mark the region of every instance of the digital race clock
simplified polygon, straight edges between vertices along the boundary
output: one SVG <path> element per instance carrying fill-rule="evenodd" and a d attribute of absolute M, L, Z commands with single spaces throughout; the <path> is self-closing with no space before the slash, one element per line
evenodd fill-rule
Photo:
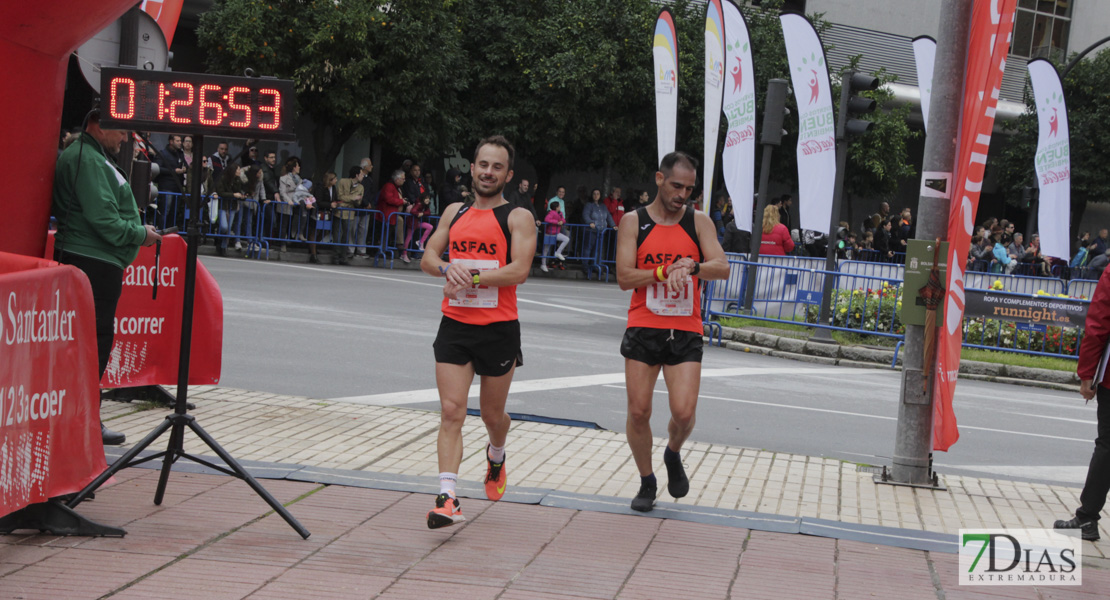
<path fill-rule="evenodd" d="M 264 78 L 228 76 L 104 67 L 101 71 L 101 127 L 108 129 L 123 129 L 169 133 L 197 134 L 290 141 L 294 140 L 293 123 L 294 90 L 292 81 Z"/>

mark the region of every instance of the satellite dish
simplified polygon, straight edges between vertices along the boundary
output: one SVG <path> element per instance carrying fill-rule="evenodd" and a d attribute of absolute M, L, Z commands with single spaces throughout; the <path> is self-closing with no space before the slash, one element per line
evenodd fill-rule
<path fill-rule="evenodd" d="M 100 67 L 118 67 L 121 35 L 121 19 L 112 23 L 78 48 L 77 53 L 81 70 L 86 80 L 93 89 L 100 93 Z M 138 69 L 164 71 L 168 66 L 169 53 L 164 34 L 155 20 L 148 13 L 140 11 L 139 15 L 138 38 Z"/>

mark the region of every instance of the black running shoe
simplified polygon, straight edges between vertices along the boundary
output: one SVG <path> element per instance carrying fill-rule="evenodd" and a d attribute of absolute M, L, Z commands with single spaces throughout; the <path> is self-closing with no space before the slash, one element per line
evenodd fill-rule
<path fill-rule="evenodd" d="M 689 491 L 689 480 L 684 470 L 681 460 L 669 461 L 665 459 L 664 462 L 668 475 L 668 491 L 670 495 L 677 499 L 686 496 Z"/>
<path fill-rule="evenodd" d="M 631 509 L 641 512 L 648 512 L 653 509 L 658 487 L 642 484 L 638 493 L 631 503 Z"/>
<path fill-rule="evenodd" d="M 1100 539 L 1097 521 L 1090 520 L 1086 521 L 1082 521 L 1079 517 L 1074 517 L 1069 520 L 1057 520 L 1054 524 L 1054 529 L 1079 529 L 1081 533 L 1081 539 L 1087 541 L 1096 541 Z"/>

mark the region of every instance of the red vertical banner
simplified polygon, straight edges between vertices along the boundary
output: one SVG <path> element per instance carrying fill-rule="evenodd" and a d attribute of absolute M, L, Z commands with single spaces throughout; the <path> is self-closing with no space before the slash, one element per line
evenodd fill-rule
<path fill-rule="evenodd" d="M 184 0 L 143 0 L 141 9 L 149 14 L 158 23 L 164 34 L 166 39 L 167 47 L 171 47 L 175 30 L 181 14 Z"/>
<path fill-rule="evenodd" d="M 958 440 L 959 434 L 953 407 L 962 343 L 962 326 L 965 304 L 963 272 L 975 220 L 1006 59 L 1010 45 L 1015 9 L 1015 0 L 975 0 L 972 11 L 959 134 L 959 143 L 948 229 L 949 250 L 944 318 L 939 337 L 937 369 L 934 392 L 933 449 L 945 451 Z"/>

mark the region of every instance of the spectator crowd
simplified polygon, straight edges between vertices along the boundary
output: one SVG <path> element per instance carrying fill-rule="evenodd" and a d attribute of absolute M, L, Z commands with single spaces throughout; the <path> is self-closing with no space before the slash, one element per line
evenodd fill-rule
<path fill-rule="evenodd" d="M 443 208 L 470 197 L 469 174 L 451 168 L 438 188 L 418 162 L 405 159 L 379 188 L 372 183 L 373 163 L 368 157 L 347 169 L 342 178 L 329 170 L 310 179 L 302 178 L 300 158 L 289 156 L 279 165 L 275 151 L 261 152 L 250 140 L 237 156 L 230 155 L 228 142 L 220 142 L 211 156 L 196 157 L 191 136 L 170 135 L 164 148 L 156 149 L 143 136 L 135 135 L 134 153 L 156 165 L 150 200 L 144 211 L 146 223 L 184 228 L 187 193 L 194 160 L 202 160 L 202 221 L 220 256 L 232 249 L 245 253 L 259 250 L 259 238 L 274 241 L 285 251 L 291 243 L 307 246 L 311 263 L 320 263 L 318 247 L 333 248 L 332 263 L 343 264 L 388 249 L 406 263 L 421 252 Z M 625 214 L 651 202 L 649 190 L 613 187 L 606 192 L 579 185 L 572 199 L 561 184 L 550 198 L 538 198 L 531 180 L 521 179 L 510 183 L 503 196 L 512 204 L 530 211 L 542 237 L 537 252 L 542 270 L 567 269 L 567 257 L 588 273 L 600 269 L 598 262 L 611 251 L 611 234 Z M 1085 231 L 1074 241 L 1071 262 L 1042 255 L 1037 233 L 1026 240 L 1011 221 L 990 218 L 977 227 L 968 252 L 967 271 L 1047 277 L 1097 279 L 1110 262 L 1110 241 L 1105 228 L 1094 239 Z M 884 201 L 877 212 L 864 218 L 856 229 L 841 221 L 832 239 L 838 259 L 895 263 L 904 262 L 908 239 L 915 237 L 915 223 L 909 206 L 894 214 Z M 754 228 L 760 232 L 759 254 L 825 257 L 831 240 L 823 233 L 797 228 L 791 194 L 770 199 Z M 751 233 L 737 229 L 728 194 L 716 193 L 709 212 L 726 253 L 746 254 L 751 251 Z M 77 137 L 72 133 L 64 136 L 63 147 Z M 692 206 L 701 207 L 700 195 L 690 200 Z"/>

